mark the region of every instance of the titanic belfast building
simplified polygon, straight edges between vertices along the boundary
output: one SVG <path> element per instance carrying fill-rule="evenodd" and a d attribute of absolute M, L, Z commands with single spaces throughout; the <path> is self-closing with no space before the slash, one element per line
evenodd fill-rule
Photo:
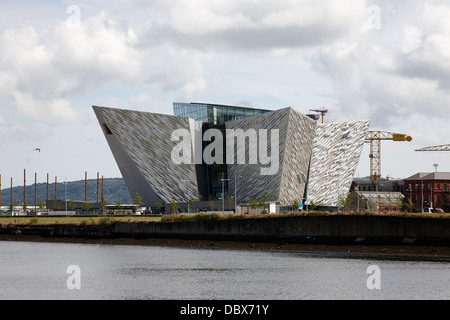
<path fill-rule="evenodd" d="M 277 204 L 277 208 L 290 208 L 295 201 L 308 205 L 312 203 L 329 208 L 338 208 L 340 199 L 345 199 L 350 188 L 370 124 L 368 120 L 320 124 L 308 116 L 290 108 L 270 110 L 212 104 L 175 102 L 173 106 L 174 115 L 170 115 L 103 107 L 93 106 L 97 118 L 131 195 L 140 194 L 145 206 L 151 207 L 157 202 L 161 204 L 175 203 L 186 203 L 188 199 L 222 201 L 230 196 L 238 206 L 247 205 L 253 200 L 258 201 L 263 198 Z"/>

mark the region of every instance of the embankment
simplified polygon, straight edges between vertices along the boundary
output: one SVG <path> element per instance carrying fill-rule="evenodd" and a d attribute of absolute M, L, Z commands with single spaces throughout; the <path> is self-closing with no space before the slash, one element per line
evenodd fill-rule
<path fill-rule="evenodd" d="M 207 240 L 215 241 L 268 242 L 302 243 L 344 245 L 355 244 L 386 245 L 417 245 L 450 246 L 450 219 L 444 218 L 357 215 L 306 215 L 302 216 L 270 217 L 258 218 L 225 219 L 201 221 L 131 223 L 115 222 L 110 224 L 90 225 L 69 225 L 65 224 L 55 225 L 5 225 L 0 228 L 0 235 L 27 235 L 40 236 L 46 238 L 61 238 L 116 239 L 121 238 L 144 239 L 158 238 L 164 239 Z"/>

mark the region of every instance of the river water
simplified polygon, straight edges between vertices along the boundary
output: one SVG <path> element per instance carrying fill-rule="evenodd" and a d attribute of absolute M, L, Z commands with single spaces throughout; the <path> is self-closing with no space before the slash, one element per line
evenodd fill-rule
<path fill-rule="evenodd" d="M 24 299 L 28 300 L 43 299 L 71 300 L 102 299 L 201 300 L 307 300 L 324 299 L 328 300 L 345 299 L 367 300 L 376 299 L 450 299 L 450 264 L 437 262 L 417 262 L 344 259 L 294 253 L 205 249 L 190 249 L 138 246 L 94 245 L 27 242 L 0 242 L 0 299 Z"/>

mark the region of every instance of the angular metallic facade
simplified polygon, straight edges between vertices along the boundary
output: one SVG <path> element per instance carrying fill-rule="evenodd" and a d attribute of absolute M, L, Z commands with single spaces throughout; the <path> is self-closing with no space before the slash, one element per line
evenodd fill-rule
<path fill-rule="evenodd" d="M 175 164 L 171 159 L 171 154 L 176 143 L 171 140 L 172 132 L 178 129 L 185 129 L 192 133 L 192 141 L 195 141 L 194 132 L 194 120 L 175 116 L 94 106 L 93 108 L 124 179 L 132 197 L 138 192 L 146 206 L 153 206 L 155 202 L 165 203 L 176 202 L 185 202 L 191 197 L 196 198 L 198 194 L 196 171 L 194 163 L 190 164 Z"/>
<path fill-rule="evenodd" d="M 165 204 L 172 202 L 186 203 L 189 198 L 197 199 L 208 178 L 217 186 L 212 189 L 216 195 L 215 200 L 224 199 L 226 192 L 239 205 L 249 204 L 252 200 L 259 201 L 266 192 L 269 201 L 276 201 L 281 206 L 290 208 L 295 201 L 307 204 L 312 202 L 328 207 L 339 207 L 340 200 L 345 199 L 351 185 L 370 123 L 369 121 L 360 121 L 325 124 L 318 124 L 313 120 L 291 108 L 287 108 L 275 111 L 259 110 L 257 115 L 226 122 L 217 130 L 217 125 L 184 117 L 93 106 L 94 111 L 132 197 L 137 193 L 141 196 L 145 206 L 154 206 L 156 201 Z M 206 140 L 204 135 L 209 127 L 225 134 L 225 163 L 209 166 L 221 170 L 217 171 L 205 170 L 205 157 L 212 140 Z M 180 128 L 189 134 L 190 160 L 185 164 L 176 164 L 172 159 L 172 153 L 178 141 L 172 141 L 172 133 Z M 238 132 L 242 134 L 255 134 L 257 139 L 239 146 L 235 136 Z M 204 195 L 203 200 L 209 201 Z"/>
<path fill-rule="evenodd" d="M 356 170 L 358 165 L 367 132 L 369 130 L 370 120 L 362 121 L 346 122 L 326 124 L 317 124 L 311 161 L 307 194 L 306 204 L 314 203 L 322 206 L 335 207 L 339 207 L 341 201 L 346 199 L 349 190 Z"/>
<path fill-rule="evenodd" d="M 291 206 L 294 199 L 301 203 L 305 190 L 314 136 L 315 124 L 313 120 L 291 108 L 280 110 L 226 123 L 226 130 L 235 130 L 240 129 L 244 131 L 267 129 L 268 133 L 267 140 L 267 153 L 278 152 L 278 170 L 265 174 L 261 169 L 269 165 L 261 163 L 261 155 L 265 150 L 260 149 L 259 141 L 262 137 L 258 135 L 258 145 L 250 145 L 246 142 L 245 149 L 246 159 L 245 164 L 238 163 L 237 154 L 244 151 L 238 149 L 237 142 L 231 145 L 227 139 L 227 154 L 234 153 L 236 158 L 231 162 L 227 161 L 229 183 L 228 188 L 230 196 L 236 195 L 238 204 L 247 204 L 252 200 L 260 200 L 263 193 L 267 193 L 269 200 L 280 202 L 280 206 Z M 271 130 L 278 130 L 278 144 L 274 150 L 270 134 Z M 250 164 L 249 158 L 256 155 L 251 153 L 256 153 L 258 164 Z M 234 147 L 234 151 L 230 149 Z"/>

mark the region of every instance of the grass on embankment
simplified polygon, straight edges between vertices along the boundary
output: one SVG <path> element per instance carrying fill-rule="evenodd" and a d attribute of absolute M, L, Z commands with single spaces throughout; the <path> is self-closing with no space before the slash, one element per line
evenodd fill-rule
<path fill-rule="evenodd" d="M 308 212 L 294 212 L 282 214 L 260 214 L 256 215 L 244 214 L 230 214 L 224 215 L 220 213 L 176 214 L 158 216 L 132 215 L 120 216 L 106 216 L 102 215 L 92 216 L 85 216 L 81 215 L 73 216 L 0 216 L 0 226 L 15 225 L 39 225 L 62 224 L 89 225 L 105 225 L 112 224 L 116 222 L 128 223 L 151 222 L 167 222 L 200 221 L 223 220 L 229 219 L 274 218 L 284 217 L 307 216 L 357 215 L 360 216 L 388 216 L 405 217 L 450 218 L 450 213 L 390 213 L 386 214 L 382 213 L 369 213 L 363 212 L 359 213 L 351 212 Z"/>
<path fill-rule="evenodd" d="M 281 214 L 260 214 L 256 215 L 244 214 L 229 214 L 225 215 L 220 213 L 207 213 L 170 215 L 166 215 L 162 216 L 161 222 L 171 222 L 194 221 L 223 220 L 229 219 L 272 218 L 286 217 L 305 216 L 323 216 L 344 215 L 367 216 L 386 216 L 409 217 L 443 218 L 450 218 L 450 213 L 391 213 L 385 214 L 381 213 L 353 212 L 331 212 L 312 211 L 308 212 L 293 212 Z"/>
<path fill-rule="evenodd" d="M 99 215 L 95 216 L 88 216 L 79 215 L 75 216 L 0 216 L 0 225 L 39 225 L 62 224 L 88 225 L 103 224 L 110 224 L 116 222 L 126 222 L 130 223 L 139 222 L 156 222 L 161 221 L 161 216 L 142 216 L 138 215 L 116 216 L 103 216 Z"/>

